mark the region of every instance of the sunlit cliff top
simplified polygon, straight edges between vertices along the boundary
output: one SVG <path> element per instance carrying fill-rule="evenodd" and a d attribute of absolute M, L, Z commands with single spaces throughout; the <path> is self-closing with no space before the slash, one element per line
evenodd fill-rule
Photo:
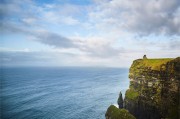
<path fill-rule="evenodd" d="M 160 68 L 163 68 L 162 65 L 165 64 L 170 61 L 174 59 L 175 58 L 161 58 L 159 59 L 139 59 L 134 61 L 136 62 L 132 63 L 135 65 L 132 65 L 132 68 L 135 67 L 135 66 L 141 68 L 139 67 L 144 67 L 151 68 L 153 70 L 158 70 L 159 72 Z"/>

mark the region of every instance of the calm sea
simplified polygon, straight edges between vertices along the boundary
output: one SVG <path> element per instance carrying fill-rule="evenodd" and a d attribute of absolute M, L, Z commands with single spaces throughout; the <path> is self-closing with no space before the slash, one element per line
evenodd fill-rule
<path fill-rule="evenodd" d="M 128 76 L 128 69 L 112 68 L 81 68 L 77 67 L 51 68 L 29 68 L 3 68 L 0 73 L 1 89 L 0 98 L 1 104 L 0 108 L 1 112 L 1 118 L 4 119 L 105 119 L 105 113 L 109 105 L 116 104 L 119 93 L 119 91 L 125 92 L 128 87 L 129 83 Z"/>

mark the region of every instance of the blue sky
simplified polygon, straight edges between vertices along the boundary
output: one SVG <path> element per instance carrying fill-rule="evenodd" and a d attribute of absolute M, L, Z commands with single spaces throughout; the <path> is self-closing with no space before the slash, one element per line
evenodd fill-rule
<path fill-rule="evenodd" d="M 178 0 L 129 0 L 22 0 L 4 0 L 0 2 L 1 26 L 1 31 L 0 29 L 1 39 L 0 52 L 2 56 L 1 61 L 2 65 L 7 66 L 96 66 L 119 67 L 129 67 L 134 59 L 141 58 L 145 53 L 149 58 L 170 57 L 178 57 L 180 50 L 180 1 Z"/>

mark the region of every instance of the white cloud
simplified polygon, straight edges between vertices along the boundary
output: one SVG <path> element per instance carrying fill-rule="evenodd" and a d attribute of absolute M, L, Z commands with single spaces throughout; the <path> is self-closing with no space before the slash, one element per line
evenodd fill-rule
<path fill-rule="evenodd" d="M 180 21 L 177 19 L 180 19 L 180 1 L 178 0 L 147 0 L 149 1 L 141 0 L 112 0 L 110 1 L 99 1 L 94 11 L 89 13 L 90 19 L 90 20 L 94 22 L 97 26 L 105 28 L 110 28 L 115 27 L 120 30 L 129 31 L 133 33 L 136 33 L 140 35 L 160 34 L 171 35 L 180 35 Z"/>
<path fill-rule="evenodd" d="M 75 25 L 79 24 L 79 21 L 71 16 L 61 16 L 63 15 L 56 13 L 58 12 L 52 11 L 48 11 L 50 12 L 46 12 L 43 14 L 43 18 L 41 19 L 46 19 L 47 22 L 57 24 L 62 24 L 71 25 Z"/>
<path fill-rule="evenodd" d="M 37 19 L 33 18 L 26 18 L 22 19 L 23 22 L 27 24 L 31 24 L 35 23 Z"/>

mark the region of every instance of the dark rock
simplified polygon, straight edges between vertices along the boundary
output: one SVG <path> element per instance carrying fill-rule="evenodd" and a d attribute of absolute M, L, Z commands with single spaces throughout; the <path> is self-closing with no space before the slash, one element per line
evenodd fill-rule
<path fill-rule="evenodd" d="M 123 100 L 122 93 L 120 91 L 118 101 L 117 102 L 119 106 L 119 109 L 123 108 Z"/>

